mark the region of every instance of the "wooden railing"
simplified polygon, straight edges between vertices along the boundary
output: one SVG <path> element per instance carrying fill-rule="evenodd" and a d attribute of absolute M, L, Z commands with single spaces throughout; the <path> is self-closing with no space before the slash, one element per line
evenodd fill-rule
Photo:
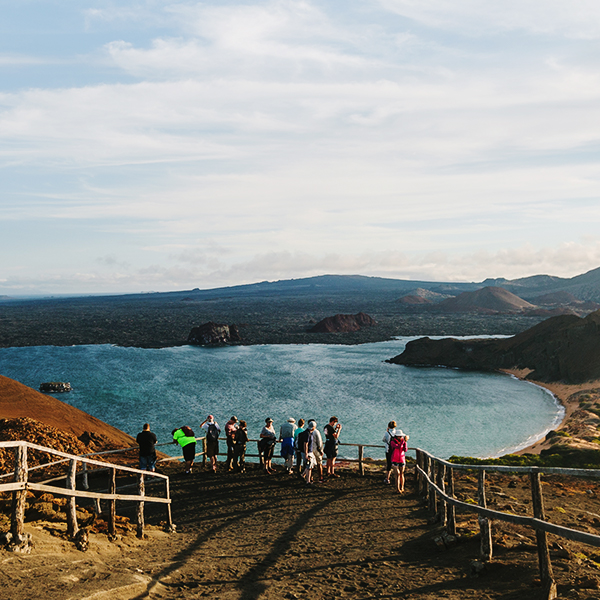
<path fill-rule="evenodd" d="M 12 500 L 10 542 L 11 549 L 18 551 L 27 551 L 28 541 L 24 533 L 24 517 L 27 492 L 31 490 L 45 492 L 69 498 L 66 509 L 68 536 L 76 537 L 79 530 L 76 513 L 76 498 L 85 498 L 95 500 L 98 510 L 101 499 L 108 502 L 107 520 L 109 537 L 114 538 L 116 534 L 116 501 L 131 501 L 137 503 L 137 534 L 142 537 L 144 530 L 144 502 L 165 504 L 167 529 L 173 530 L 170 493 L 168 476 L 159 473 L 145 471 L 111 463 L 103 462 L 84 456 L 73 455 L 24 441 L 1 441 L 0 449 L 15 449 L 15 464 L 13 481 L 8 483 L 0 483 L 0 492 L 12 492 Z M 108 490 L 91 492 L 86 489 L 76 489 L 76 481 L 78 462 L 84 466 L 82 487 L 87 488 L 87 478 L 90 466 L 97 467 L 93 472 L 98 473 L 103 471 L 108 473 Z M 68 469 L 66 474 L 39 482 L 29 481 L 29 473 L 44 468 L 54 467 L 68 462 Z M 137 494 L 123 494 L 117 492 L 117 470 L 137 477 Z M 28 468 L 27 459 L 28 449 L 59 457 L 61 460 Z M 165 497 L 146 495 L 146 478 L 156 478 L 165 484 Z M 59 481 L 65 481 L 65 488 L 54 484 Z"/>
<path fill-rule="evenodd" d="M 343 457 L 339 457 L 338 460 L 348 463 L 358 463 L 359 474 L 364 477 L 365 471 L 365 463 L 364 448 L 371 448 L 385 449 L 385 446 L 381 445 L 346 443 L 342 442 L 338 445 L 348 447 L 354 447 L 358 448 L 358 456 L 356 459 Z M 196 438 L 196 442 L 201 442 L 202 446 L 202 451 L 196 452 L 195 457 L 202 457 L 203 465 L 206 461 L 206 438 Z M 262 465 L 262 455 L 258 453 L 257 454 L 246 452 L 244 457 L 251 458 L 258 458 Z M 160 459 L 158 462 L 164 462 L 183 459 L 182 455 Z M 249 439 L 247 443 L 255 443 L 259 441 L 258 439 Z M 157 444 L 157 446 L 170 446 L 172 443 L 164 443 L 162 444 Z M 110 452 L 117 452 L 132 449 L 128 449 L 108 451 Z M 226 455 L 226 452 L 220 451 L 220 455 Z M 276 444 L 281 443 L 277 439 Z M 225 442 L 221 437 L 220 441 Z"/>
<path fill-rule="evenodd" d="M 438 522 L 442 524 L 450 535 L 456 535 L 456 508 L 478 514 L 480 531 L 480 557 L 482 561 L 491 561 L 493 552 L 491 528 L 491 521 L 496 520 L 530 527 L 535 530 L 541 579 L 545 596 L 549 600 L 557 597 L 556 584 L 554 580 L 547 539 L 547 532 L 570 540 L 600 547 L 600 536 L 557 525 L 546 521 L 540 475 L 545 474 L 595 478 L 600 478 L 600 470 L 590 469 L 521 467 L 493 465 L 477 465 L 455 464 L 438 458 L 420 449 L 416 449 L 416 466 L 415 473 L 417 490 L 425 496 L 430 511 L 435 514 Z M 529 475 L 531 486 L 533 517 L 516 515 L 488 509 L 486 498 L 486 472 L 524 473 Z M 478 471 L 478 505 L 457 500 L 454 496 L 454 471 Z"/>

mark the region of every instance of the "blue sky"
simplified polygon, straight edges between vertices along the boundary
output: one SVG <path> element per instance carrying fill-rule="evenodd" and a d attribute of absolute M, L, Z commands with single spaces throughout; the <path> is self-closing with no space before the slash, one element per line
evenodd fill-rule
<path fill-rule="evenodd" d="M 513 278 L 542 273 L 569 277 L 600 266 L 600 4 L 588 1 L 524 0 L 233 1 L 179 2 L 168 1 L 0 0 L 0 194 L 0 294 L 133 292 L 201 288 L 334 273 L 449 281 L 480 281 L 487 277 Z"/>

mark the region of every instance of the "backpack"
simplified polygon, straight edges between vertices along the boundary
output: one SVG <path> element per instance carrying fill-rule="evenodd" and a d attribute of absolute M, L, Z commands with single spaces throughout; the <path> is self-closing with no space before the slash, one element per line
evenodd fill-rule
<path fill-rule="evenodd" d="M 304 446 L 307 442 L 308 440 L 309 430 L 307 429 L 303 431 L 297 436 L 296 447 L 296 451 L 301 452 L 305 451 L 304 450 Z"/>
<path fill-rule="evenodd" d="M 209 422 L 207 431 L 206 436 L 207 441 L 214 442 L 218 440 L 219 435 L 219 431 L 215 424 L 214 423 L 210 423 Z"/>
<path fill-rule="evenodd" d="M 183 426 L 181 429 L 186 437 L 194 437 L 194 433 L 192 429 L 188 426 Z"/>

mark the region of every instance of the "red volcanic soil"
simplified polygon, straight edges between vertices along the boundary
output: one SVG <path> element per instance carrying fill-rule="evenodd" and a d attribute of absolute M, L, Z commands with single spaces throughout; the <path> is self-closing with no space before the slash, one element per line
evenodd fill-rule
<path fill-rule="evenodd" d="M 118 447 L 126 447 L 137 444 L 133 438 L 120 430 L 90 415 L 51 396 L 44 394 L 7 377 L 0 376 L 0 419 L 8 419 L 29 418 L 48 426 L 56 428 L 79 438 L 88 432 L 98 439 L 102 439 L 107 446 Z"/>

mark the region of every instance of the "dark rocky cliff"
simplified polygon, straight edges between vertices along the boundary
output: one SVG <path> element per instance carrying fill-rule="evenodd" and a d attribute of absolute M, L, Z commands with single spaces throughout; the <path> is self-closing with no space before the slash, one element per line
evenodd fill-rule
<path fill-rule="evenodd" d="M 600 310 L 582 318 L 572 315 L 565 315 L 551 318 L 511 338 L 483 340 L 461 340 L 450 338 L 439 340 L 423 338 L 408 343 L 404 352 L 388 361 L 397 364 L 420 366 L 444 366 L 470 369 L 491 370 L 505 368 L 532 369 L 527 378 L 545 382 L 558 381 L 569 383 L 580 383 L 600 378 Z"/>
<path fill-rule="evenodd" d="M 187 340 L 188 344 L 197 345 L 211 345 L 228 344 L 241 341 L 238 329 L 236 325 L 218 324 L 211 321 L 192 329 L 189 334 Z"/>

